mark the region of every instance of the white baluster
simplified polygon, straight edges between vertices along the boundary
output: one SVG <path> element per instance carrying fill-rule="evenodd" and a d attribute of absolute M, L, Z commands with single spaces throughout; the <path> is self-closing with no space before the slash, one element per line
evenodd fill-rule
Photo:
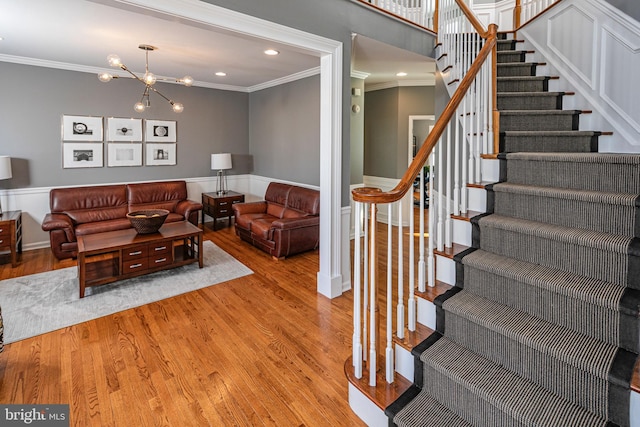
<path fill-rule="evenodd" d="M 430 201 L 428 233 L 428 257 L 427 261 L 428 273 L 428 283 L 429 287 L 435 287 L 435 264 L 434 247 L 435 235 L 434 237 L 436 210 L 431 208 L 433 205 Z M 433 152 L 429 155 L 429 171 L 430 175 L 429 182 L 429 193 L 430 197 L 433 197 L 434 176 L 435 164 L 435 156 Z"/>
<path fill-rule="evenodd" d="M 445 246 L 449 249 L 452 245 L 452 217 L 451 204 L 450 200 L 452 191 L 452 170 L 450 161 L 451 157 L 451 147 L 452 143 L 451 138 L 451 128 L 455 121 L 450 121 L 447 126 L 446 147 L 446 179 L 445 188 L 446 192 L 445 227 Z"/>
<path fill-rule="evenodd" d="M 376 262 L 372 258 L 369 268 L 370 272 L 369 307 L 369 325 L 370 329 L 369 336 L 369 386 L 376 386 L 377 356 L 376 346 L 377 340 L 376 336 L 377 332 L 376 317 Z M 375 257 L 376 239 L 376 204 L 370 204 L 370 240 L 371 244 L 370 251 L 371 256 Z"/>
<path fill-rule="evenodd" d="M 436 149 L 437 149 L 437 161 L 436 165 L 437 175 L 438 208 L 437 219 L 437 231 L 436 229 L 437 247 L 438 251 L 443 251 L 445 246 L 444 235 L 444 205 L 445 201 L 444 188 L 444 175 L 443 170 L 444 166 L 443 161 L 443 142 L 441 137 L 438 142 Z"/>
<path fill-rule="evenodd" d="M 362 310 L 364 318 L 363 329 L 363 346 L 364 352 L 363 357 L 366 362 L 368 359 L 368 352 L 366 351 L 368 343 L 368 323 L 367 318 L 369 303 L 369 285 L 370 287 L 369 278 L 369 208 L 364 207 L 364 265 L 363 269 L 364 273 L 363 290 L 363 308 Z"/>
<path fill-rule="evenodd" d="M 354 297 L 354 328 L 352 350 L 352 360 L 354 368 L 354 376 L 359 379 L 362 378 L 362 367 L 363 363 L 362 356 L 361 329 L 362 320 L 361 305 L 361 239 L 360 241 L 362 220 L 361 215 L 361 202 L 355 202 L 355 210 L 354 214 L 355 228 L 354 257 L 354 289 L 353 293 Z"/>
<path fill-rule="evenodd" d="M 418 279 L 418 289 L 421 293 L 425 291 L 425 279 L 426 281 L 425 270 L 426 266 L 425 261 L 425 240 L 424 238 L 425 230 L 424 194 L 424 167 L 422 167 L 419 176 L 420 200 L 420 210 L 419 245 Z"/>
<path fill-rule="evenodd" d="M 409 275 L 408 279 L 409 281 L 408 285 L 409 291 L 408 308 L 408 329 L 411 331 L 415 331 L 416 327 L 416 302 L 414 294 L 415 290 L 415 237 L 414 211 L 412 195 L 411 196 L 411 211 L 409 217 Z"/>
<path fill-rule="evenodd" d="M 387 383 L 393 383 L 394 379 L 394 363 L 392 341 L 393 334 L 392 327 L 393 312 L 392 310 L 393 302 L 392 291 L 393 287 L 392 272 L 393 263 L 392 252 L 392 204 L 388 203 L 387 250 L 387 295 L 386 330 L 386 344 L 385 355 L 386 377 Z M 402 325 L 398 325 L 399 329 Z"/>
<path fill-rule="evenodd" d="M 460 144 L 461 144 L 459 132 L 460 124 L 458 121 L 459 115 L 459 106 L 454 113 L 454 117 L 451 122 L 452 126 L 454 126 L 454 136 L 453 140 L 454 148 L 454 178 L 453 201 L 453 212 L 456 216 L 460 215 Z"/>
<path fill-rule="evenodd" d="M 403 214 L 402 210 L 403 200 L 401 200 L 398 205 L 398 216 L 399 220 L 398 229 L 398 256 L 397 261 L 398 265 L 397 269 L 398 293 L 397 316 L 397 335 L 399 339 L 403 339 L 404 337 L 405 316 L 404 303 L 404 278 L 403 235 Z M 410 191 L 408 196 L 412 196 Z"/>

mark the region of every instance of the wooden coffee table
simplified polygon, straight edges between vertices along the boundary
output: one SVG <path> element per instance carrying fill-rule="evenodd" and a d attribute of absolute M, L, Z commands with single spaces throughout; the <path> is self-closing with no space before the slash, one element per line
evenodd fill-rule
<path fill-rule="evenodd" d="M 99 233 L 83 236 L 78 236 L 78 254 L 77 258 L 79 287 L 79 297 L 83 298 L 87 287 L 97 286 L 129 278 L 198 262 L 201 269 L 203 265 L 203 231 L 186 220 L 185 221 L 164 224 L 157 233 L 149 234 L 138 234 L 135 229 L 129 229 Z"/>

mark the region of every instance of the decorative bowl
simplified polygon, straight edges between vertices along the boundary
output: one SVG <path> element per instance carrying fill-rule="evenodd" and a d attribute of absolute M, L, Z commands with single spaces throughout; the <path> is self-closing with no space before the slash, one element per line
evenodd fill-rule
<path fill-rule="evenodd" d="M 143 210 L 130 212 L 126 215 L 133 227 L 140 234 L 150 234 L 158 231 L 165 221 L 170 211 L 163 209 L 151 209 L 149 210 Z"/>

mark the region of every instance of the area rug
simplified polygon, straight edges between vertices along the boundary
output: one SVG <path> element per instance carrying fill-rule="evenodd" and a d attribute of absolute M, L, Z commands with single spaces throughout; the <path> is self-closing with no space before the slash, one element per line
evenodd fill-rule
<path fill-rule="evenodd" d="M 200 269 L 197 263 L 92 288 L 87 288 L 84 298 L 80 299 L 78 293 L 77 268 L 73 267 L 0 281 L 0 305 L 4 322 L 4 340 L 6 344 L 142 305 L 224 282 L 253 273 L 250 269 L 210 241 L 203 241 L 204 268 Z"/>

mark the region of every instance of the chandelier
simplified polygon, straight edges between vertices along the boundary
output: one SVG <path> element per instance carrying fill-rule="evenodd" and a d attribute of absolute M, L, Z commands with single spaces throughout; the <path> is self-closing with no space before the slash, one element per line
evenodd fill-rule
<path fill-rule="evenodd" d="M 140 113 L 145 111 L 145 109 L 151 107 L 149 96 L 151 91 L 156 93 L 170 103 L 174 112 L 181 113 L 184 109 L 183 104 L 170 99 L 157 90 L 153 85 L 159 80 L 166 81 L 172 81 L 184 84 L 185 86 L 190 87 L 193 83 L 193 79 L 190 75 L 179 79 L 173 78 L 159 78 L 149 71 L 148 62 L 148 53 L 157 49 L 157 47 L 144 44 L 138 45 L 138 48 L 145 51 L 145 74 L 141 77 L 132 72 L 121 60 L 119 56 L 111 53 L 107 58 L 110 66 L 119 68 L 129 73 L 134 78 L 145 85 L 141 100 L 134 105 L 134 110 Z M 108 82 L 119 77 L 119 76 L 104 72 L 98 74 L 99 81 Z"/>

